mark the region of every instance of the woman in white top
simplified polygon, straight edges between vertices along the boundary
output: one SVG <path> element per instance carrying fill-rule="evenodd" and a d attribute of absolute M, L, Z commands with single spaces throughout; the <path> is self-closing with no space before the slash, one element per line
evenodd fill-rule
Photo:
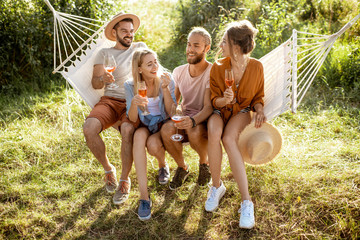
<path fill-rule="evenodd" d="M 132 71 L 133 79 L 125 82 L 125 89 L 127 109 L 127 114 L 130 121 L 135 122 L 140 119 L 141 123 L 140 127 L 134 132 L 133 154 L 140 194 L 140 203 L 138 211 L 139 218 L 142 220 L 147 220 L 151 218 L 151 201 L 147 187 L 147 169 L 146 146 L 148 153 L 157 158 L 159 165 L 159 180 L 160 184 L 166 184 L 170 177 L 168 166 L 165 161 L 165 151 L 159 131 L 163 122 L 167 120 L 171 111 L 171 107 L 175 102 L 175 97 L 174 93 L 175 85 L 169 73 L 165 72 L 163 67 L 159 64 L 156 53 L 148 49 L 139 49 L 134 52 L 132 60 Z M 138 94 L 139 82 L 145 81 L 147 92 L 144 98 Z M 147 115 L 142 115 L 145 109 L 151 113 Z"/>

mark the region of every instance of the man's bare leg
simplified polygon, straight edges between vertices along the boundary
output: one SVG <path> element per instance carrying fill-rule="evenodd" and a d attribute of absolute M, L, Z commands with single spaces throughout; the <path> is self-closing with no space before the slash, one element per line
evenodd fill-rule
<path fill-rule="evenodd" d="M 121 155 L 122 169 L 120 179 L 123 180 L 128 180 L 129 175 L 132 167 L 133 159 L 133 155 L 132 151 L 133 145 L 133 137 L 135 129 L 133 125 L 131 123 L 125 122 L 123 123 L 122 123 L 120 127 L 120 131 L 122 138 L 121 151 Z"/>
<path fill-rule="evenodd" d="M 109 171 L 112 169 L 109 161 L 106 154 L 106 150 L 105 145 L 102 139 L 99 135 L 102 129 L 102 126 L 100 122 L 97 118 L 87 118 L 83 126 L 83 131 L 86 141 L 88 147 L 94 155 L 97 160 L 101 163 L 105 171 Z"/>
<path fill-rule="evenodd" d="M 165 148 L 168 152 L 173 158 L 179 167 L 183 168 L 187 167 L 186 166 L 182 152 L 183 148 L 181 142 L 176 142 L 172 140 L 171 139 L 171 135 L 175 134 L 176 130 L 176 129 L 171 121 L 167 121 L 162 127 L 160 132 L 161 134 L 162 140 L 164 144 Z"/>
<path fill-rule="evenodd" d="M 207 147 L 208 143 L 207 132 L 206 126 L 204 124 L 200 124 L 195 127 L 190 129 L 187 129 L 186 132 L 188 136 L 190 145 L 199 155 L 199 160 L 200 164 L 208 164 L 208 157 L 207 159 L 208 154 Z"/>

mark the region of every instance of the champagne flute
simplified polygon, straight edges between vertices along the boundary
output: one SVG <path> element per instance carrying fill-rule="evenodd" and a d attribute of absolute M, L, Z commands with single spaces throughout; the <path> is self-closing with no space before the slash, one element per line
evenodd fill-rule
<path fill-rule="evenodd" d="M 171 114 L 171 118 L 174 123 L 178 123 L 182 121 L 184 117 L 183 114 L 183 110 L 181 105 L 172 104 Z M 178 128 L 176 128 L 176 134 L 172 135 L 171 138 L 174 141 L 179 141 L 183 140 L 184 136 L 178 133 Z"/>
<path fill-rule="evenodd" d="M 114 56 L 111 54 L 106 54 L 104 57 L 104 67 L 106 71 L 112 75 L 112 73 L 116 68 L 116 62 Z M 114 89 L 120 87 L 114 82 L 107 85 L 106 88 L 110 89 Z"/>
<path fill-rule="evenodd" d="M 147 97 L 147 89 L 145 81 L 139 81 L 138 84 L 138 94 L 142 97 Z M 144 110 L 142 114 L 142 115 L 146 116 L 144 115 L 149 115 L 150 113 L 147 108 L 147 105 L 144 105 Z"/>
<path fill-rule="evenodd" d="M 230 88 L 231 88 L 234 83 L 234 75 L 232 69 L 225 69 L 225 83 L 229 89 Z"/>

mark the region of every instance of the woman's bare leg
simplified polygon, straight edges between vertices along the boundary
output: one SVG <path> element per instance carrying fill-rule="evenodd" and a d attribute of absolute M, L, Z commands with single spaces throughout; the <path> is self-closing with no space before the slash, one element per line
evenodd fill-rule
<path fill-rule="evenodd" d="M 235 180 L 237 184 L 243 200 L 251 200 L 248 189 L 248 183 L 245 166 L 244 162 L 237 144 L 239 135 L 244 128 L 250 123 L 251 119 L 250 112 L 246 113 L 240 113 L 232 117 L 227 124 L 225 128 L 222 140 L 226 151 L 228 155 L 230 164 L 233 174 Z"/>

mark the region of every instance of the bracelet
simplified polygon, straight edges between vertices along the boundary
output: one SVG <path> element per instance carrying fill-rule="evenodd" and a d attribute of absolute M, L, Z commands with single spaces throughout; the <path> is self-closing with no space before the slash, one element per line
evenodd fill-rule
<path fill-rule="evenodd" d="M 193 124 L 192 127 L 192 128 L 196 127 L 197 124 L 196 123 L 194 119 L 195 118 L 190 117 L 190 119 L 191 119 Z"/>

